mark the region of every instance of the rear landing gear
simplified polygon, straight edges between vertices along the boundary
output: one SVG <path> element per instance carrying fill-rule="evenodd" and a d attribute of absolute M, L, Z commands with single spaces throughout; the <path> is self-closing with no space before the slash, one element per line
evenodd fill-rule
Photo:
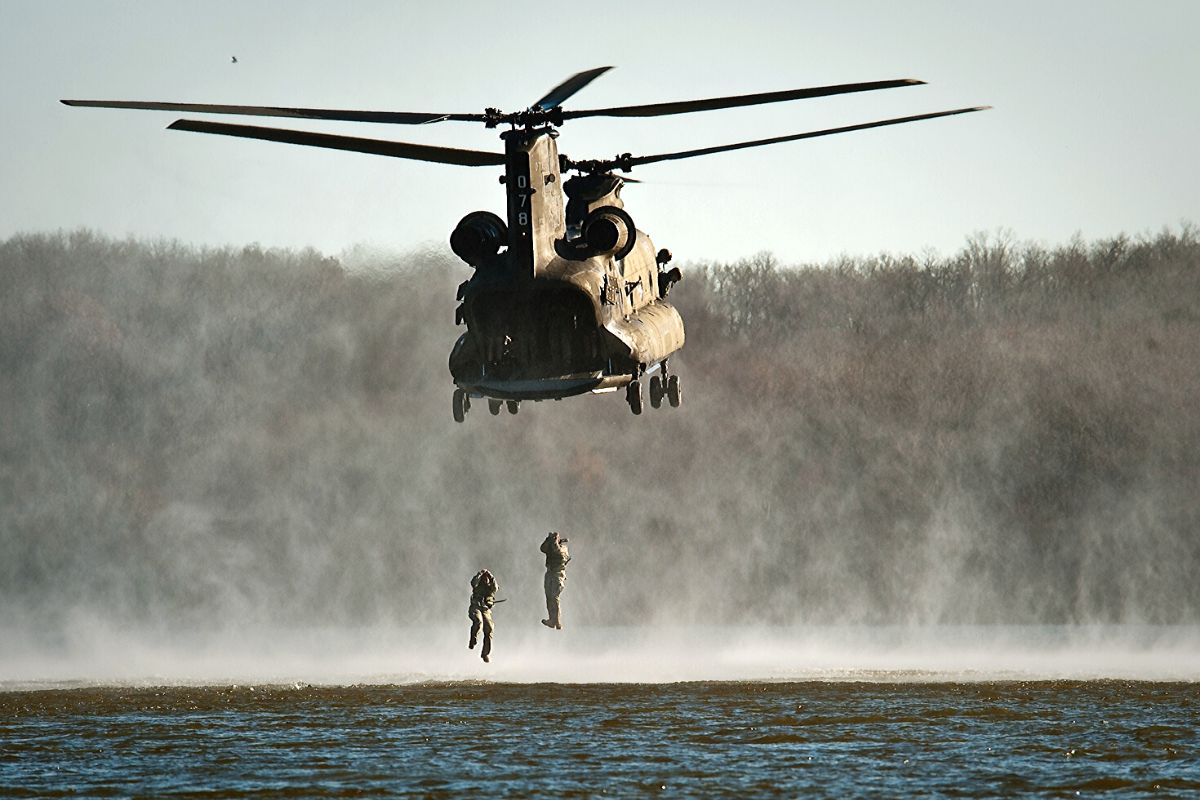
<path fill-rule="evenodd" d="M 676 375 L 670 375 L 667 381 L 665 393 L 669 402 L 672 407 L 676 408 L 680 406 L 682 400 L 682 396 L 679 377 Z"/>
<path fill-rule="evenodd" d="M 519 401 L 515 400 L 507 400 L 506 404 L 508 412 L 512 415 L 516 415 L 519 410 Z"/>
<path fill-rule="evenodd" d="M 489 412 L 494 416 L 499 415 L 501 411 L 503 403 L 501 400 L 488 398 Z"/>

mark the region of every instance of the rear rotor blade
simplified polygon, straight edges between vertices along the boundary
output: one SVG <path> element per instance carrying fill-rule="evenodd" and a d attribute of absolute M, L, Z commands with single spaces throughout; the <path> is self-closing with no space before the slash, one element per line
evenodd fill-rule
<path fill-rule="evenodd" d="M 63 104 L 70 106 L 224 114 L 298 118 L 305 119 L 403 124 L 424 124 L 446 120 L 455 121 L 485 121 L 483 114 L 454 114 L 301 108 L 261 106 L 131 101 L 61 100 Z"/>
<path fill-rule="evenodd" d="M 171 124 L 168 129 L 190 131 L 366 153 L 391 157 L 467 166 L 499 166 L 505 163 L 505 156 L 499 153 L 444 147 L 281 129 L 180 119 Z"/>
<path fill-rule="evenodd" d="M 548 110 L 561 105 L 564 101 L 576 93 L 593 80 L 613 67 L 605 66 L 577 73 L 569 78 L 553 89 L 542 98 L 533 104 L 532 108 Z"/>
<path fill-rule="evenodd" d="M 678 160 L 711 154 L 830 135 L 931 119 L 986 110 L 992 106 L 979 106 L 884 120 L 796 134 L 685 151 L 647 156 L 642 156 L 619 160 L 617 166 L 623 168 L 639 165 L 671 160 Z"/>
<path fill-rule="evenodd" d="M 924 81 L 912 79 L 892 80 L 827 86 L 694 100 L 600 109 L 563 111 L 563 119 L 599 116 L 626 117 L 644 117 L 679 114 L 819 97 L 917 85 L 924 85 Z"/>

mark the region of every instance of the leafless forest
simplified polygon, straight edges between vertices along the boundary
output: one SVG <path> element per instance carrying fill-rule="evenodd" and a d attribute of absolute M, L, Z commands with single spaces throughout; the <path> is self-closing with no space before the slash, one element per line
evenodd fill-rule
<path fill-rule="evenodd" d="M 951 257 L 884 256 L 794 267 L 762 255 L 732 264 L 688 264 L 672 298 L 684 312 L 689 342 L 674 367 L 684 380 L 684 405 L 633 416 L 618 395 L 525 405 L 518 416 L 493 417 L 478 403 L 463 426 L 452 422 L 446 357 L 456 336 L 453 293 L 468 269 L 447 255 L 419 253 L 348 265 L 313 251 L 195 248 L 172 242 L 117 240 L 86 232 L 16 236 L 0 244 L 0 605 L 11 625 L 48 629 L 81 612 L 148 629 L 273 624 L 425 624 L 462 616 L 471 572 L 490 565 L 519 605 L 536 607 L 541 584 L 538 545 L 547 529 L 563 530 L 575 556 L 567 590 L 572 620 L 593 624 L 707 623 L 1041 623 L 1200 622 L 1200 234 L 1186 226 L 1156 235 L 1039 247 L 981 235 Z"/>

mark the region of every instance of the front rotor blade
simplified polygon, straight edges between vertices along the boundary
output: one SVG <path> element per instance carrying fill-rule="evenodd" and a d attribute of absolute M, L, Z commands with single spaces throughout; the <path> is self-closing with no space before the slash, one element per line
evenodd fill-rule
<path fill-rule="evenodd" d="M 553 89 L 542 98 L 533 104 L 532 108 L 544 110 L 549 110 L 558 106 L 593 80 L 613 67 L 605 66 L 575 74 Z"/>
<path fill-rule="evenodd" d="M 565 111 L 562 118 L 567 119 L 593 116 L 642 117 L 679 114 L 795 100 L 924 84 L 924 82 L 913 78 L 862 83 L 845 84 L 705 99 L 599 109 Z"/>
<path fill-rule="evenodd" d="M 630 166 L 690 158 L 705 155 L 830 135 L 918 121 L 991 109 L 991 106 L 980 106 L 884 120 L 854 125 L 731 144 L 672 153 L 635 157 L 629 159 L 625 162 Z"/>
<path fill-rule="evenodd" d="M 399 158 L 468 166 L 499 166 L 505 164 L 505 156 L 499 153 L 453 148 L 281 129 L 190 120 L 182 119 L 170 124 L 169 129 L 190 131 L 366 153 Z"/>
<path fill-rule="evenodd" d="M 483 114 L 447 114 L 416 112 L 399 112 L 300 108 L 261 106 L 129 101 L 62 100 L 63 104 L 70 106 L 150 110 L 280 117 L 322 120 L 366 122 L 400 124 L 424 124 L 446 120 L 457 121 L 485 121 Z"/>

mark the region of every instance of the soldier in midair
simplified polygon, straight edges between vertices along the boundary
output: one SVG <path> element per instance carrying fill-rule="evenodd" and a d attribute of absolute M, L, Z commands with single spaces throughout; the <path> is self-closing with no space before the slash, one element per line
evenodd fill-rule
<path fill-rule="evenodd" d="M 539 549 L 546 555 L 546 571 L 544 581 L 548 618 L 541 621 L 543 625 L 553 629 L 562 629 L 561 616 L 560 597 L 565 585 L 565 567 L 571 559 L 568 553 L 567 539 L 561 537 L 558 532 L 549 532 Z"/>
<path fill-rule="evenodd" d="M 490 571 L 482 568 L 470 581 L 472 592 L 468 615 L 472 623 L 468 647 L 472 649 L 476 646 L 478 635 L 482 627 L 483 641 L 481 657 L 484 662 L 489 662 L 494 628 L 491 611 L 496 602 L 495 596 L 498 590 L 498 583 Z"/>

